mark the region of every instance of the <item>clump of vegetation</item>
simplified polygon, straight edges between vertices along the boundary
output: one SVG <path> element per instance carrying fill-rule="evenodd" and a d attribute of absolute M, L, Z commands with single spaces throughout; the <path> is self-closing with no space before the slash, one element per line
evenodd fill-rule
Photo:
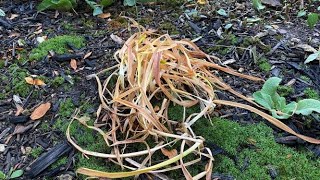
<path fill-rule="evenodd" d="M 60 76 L 55 77 L 52 81 L 52 85 L 56 88 L 63 84 L 64 82 L 64 78 Z"/>
<path fill-rule="evenodd" d="M 34 158 L 38 158 L 41 154 L 43 151 L 42 147 L 38 146 L 40 147 L 33 148 L 31 151 L 30 155 Z"/>
<path fill-rule="evenodd" d="M 174 40 L 168 35 L 158 35 L 141 27 L 140 31 L 132 35 L 123 47 L 115 53 L 119 64 L 113 67 L 114 69 L 108 77 L 102 82 L 98 79 L 105 71 L 87 76 L 87 78 L 97 78 L 101 103 L 99 112 L 113 112 L 110 116 L 110 124 L 102 127 L 89 125 L 90 119 L 85 116 L 73 118 L 85 126 L 103 136 L 107 147 L 111 149 L 111 153 L 98 153 L 87 149 L 91 147 L 82 146 L 72 138 L 77 135 L 72 128 L 72 124 L 68 126 L 66 134 L 68 141 L 84 154 L 96 157 L 108 158 L 117 164 L 128 164 L 132 165 L 139 164 L 138 169 L 130 172 L 103 172 L 81 166 L 77 171 L 79 174 L 109 178 L 122 178 L 144 173 L 163 168 L 181 168 L 175 166 L 176 162 L 183 159 L 184 163 L 191 163 L 186 158 L 195 155 L 192 159 L 204 165 L 200 171 L 187 171 L 190 169 L 194 170 L 195 164 L 190 167 L 182 168 L 185 176 L 196 176 L 200 179 L 206 175 L 211 176 L 212 160 L 209 149 L 205 148 L 204 140 L 194 133 L 193 126 L 201 117 L 211 114 L 217 104 L 234 106 L 243 108 L 259 114 L 278 127 L 299 137 L 309 142 L 319 142 L 318 140 L 298 134 L 278 120 L 251 106 L 230 101 L 218 100 L 215 95 L 216 90 L 225 90 L 249 102 L 254 103 L 251 98 L 246 97 L 235 91 L 227 84 L 222 81 L 213 71 L 221 71 L 233 75 L 255 81 L 262 81 L 259 78 L 242 74 L 214 63 L 208 62 L 209 56 L 200 50 L 193 42 L 186 40 Z M 167 110 L 172 103 L 183 106 L 185 108 L 199 104 L 200 110 L 187 116 L 185 112 L 175 121 L 168 117 Z M 117 77 L 115 88 L 107 88 L 113 76 Z M 161 148 L 162 158 L 155 160 L 155 154 L 159 153 L 160 144 L 164 144 Z M 207 157 L 206 165 L 200 160 L 199 153 Z M 139 149 L 142 143 L 149 148 Z M 156 145 L 150 143 L 151 138 Z M 135 163 L 128 161 L 130 157 Z M 307 113 L 304 108 L 301 113 Z M 139 26 L 133 19 L 134 25 Z M 144 164 L 149 161 L 148 165 Z"/>
<path fill-rule="evenodd" d="M 307 87 L 304 91 L 305 96 L 308 98 L 314 99 L 318 99 L 319 100 L 320 99 L 319 94 L 316 90 L 308 87 L 308 89 Z"/>
<path fill-rule="evenodd" d="M 195 124 L 194 131 L 198 134 L 204 137 L 207 141 L 212 142 L 224 149 L 227 153 L 215 157 L 215 164 L 214 172 L 218 172 L 226 175 L 230 175 L 237 179 L 271 179 L 269 172 L 270 168 L 275 169 L 278 175 L 277 178 L 282 179 L 291 179 L 295 178 L 300 179 L 316 179 L 320 174 L 318 170 L 320 166 L 320 160 L 313 160 L 312 155 L 305 152 L 298 152 L 291 148 L 278 144 L 274 141 L 273 130 L 262 123 L 242 126 L 237 123 L 232 121 L 216 118 L 212 120 L 212 126 L 207 119 L 202 119 Z M 238 159 L 233 158 L 238 156 Z"/>
<path fill-rule="evenodd" d="M 63 165 L 67 164 L 68 160 L 68 158 L 67 157 L 63 157 L 61 158 L 50 166 L 52 168 L 56 168 L 62 165 Z"/>
<path fill-rule="evenodd" d="M 12 78 L 13 78 L 12 81 L 11 86 L 9 83 L 7 86 L 12 88 L 5 88 L 7 89 L 5 90 L 10 90 L 12 89 L 12 92 L 21 96 L 22 97 L 27 97 L 30 92 L 31 92 L 32 88 L 32 86 L 26 82 L 24 78 L 29 76 L 27 70 L 21 68 L 17 65 L 16 64 L 12 64 L 9 68 L 9 72 Z"/>
<path fill-rule="evenodd" d="M 294 88 L 291 86 L 284 86 L 280 85 L 277 90 L 278 90 L 280 96 L 287 96 L 293 93 L 294 93 Z"/>
<path fill-rule="evenodd" d="M 261 58 L 257 63 L 260 69 L 265 72 L 269 72 L 271 69 L 271 65 L 266 58 Z"/>
<path fill-rule="evenodd" d="M 59 36 L 55 37 L 43 42 L 36 48 L 32 50 L 30 56 L 28 57 L 32 60 L 39 60 L 47 55 L 50 50 L 52 50 L 56 53 L 59 54 L 63 54 L 68 52 L 67 42 L 68 43 L 69 43 L 76 47 L 76 48 L 80 48 L 84 46 L 85 45 L 85 41 L 83 37 L 78 36 L 62 35 L 64 36 Z"/>
<path fill-rule="evenodd" d="M 21 177 L 23 175 L 24 171 L 20 169 L 21 170 L 14 170 L 11 166 L 10 170 L 7 175 L 5 173 L 0 170 L 0 180 L 16 179 L 17 178 Z"/>
<path fill-rule="evenodd" d="M 271 112 L 273 117 L 280 119 L 286 119 L 290 117 L 294 114 L 310 115 L 313 111 L 320 113 L 320 101 L 313 99 L 304 99 L 297 102 L 291 102 L 288 104 L 286 103 L 286 99 L 278 94 L 277 89 L 278 88 L 281 81 L 281 79 L 276 77 L 272 77 L 267 80 L 260 91 L 255 92 L 253 95 L 255 101 L 259 104 L 264 107 Z"/>
<path fill-rule="evenodd" d="M 66 100 L 60 103 L 59 112 L 58 111 L 59 116 L 55 121 L 53 125 L 53 129 L 58 130 L 62 132 L 65 132 L 67 128 L 69 121 L 68 121 L 73 113 L 74 113 L 74 109 L 75 107 L 73 103 L 71 98 L 67 98 Z"/>

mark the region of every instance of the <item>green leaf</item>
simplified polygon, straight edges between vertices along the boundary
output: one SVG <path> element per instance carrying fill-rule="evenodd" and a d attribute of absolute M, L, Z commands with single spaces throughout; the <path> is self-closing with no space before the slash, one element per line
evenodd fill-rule
<path fill-rule="evenodd" d="M 234 25 L 230 23 L 228 24 L 226 24 L 224 28 L 227 29 L 229 29 Z"/>
<path fill-rule="evenodd" d="M 253 94 L 254 101 L 255 101 L 262 106 L 269 110 L 273 109 L 274 108 L 273 105 L 272 100 L 270 95 L 262 93 L 261 91 L 258 91 L 254 93 Z"/>
<path fill-rule="evenodd" d="M 93 16 L 95 16 L 103 13 L 103 9 L 100 7 L 95 7 L 93 11 Z"/>
<path fill-rule="evenodd" d="M 320 54 L 320 51 L 317 52 L 312 54 L 308 56 L 308 57 L 305 61 L 304 63 L 306 64 L 318 58 Z"/>
<path fill-rule="evenodd" d="M 297 107 L 297 108 L 295 112 L 297 114 L 308 115 L 312 113 L 314 111 L 318 113 L 320 113 L 320 101 L 313 99 L 304 99 L 299 101 L 298 100 Z"/>
<path fill-rule="evenodd" d="M 4 11 L 0 8 L 0 16 L 2 16 L 2 17 L 6 15 Z"/>
<path fill-rule="evenodd" d="M 136 0 L 124 0 L 124 6 L 135 6 L 136 4 Z"/>
<path fill-rule="evenodd" d="M 224 9 L 220 9 L 216 12 L 220 15 L 223 16 L 228 17 L 228 15 Z"/>
<path fill-rule="evenodd" d="M 287 104 L 284 109 L 282 109 L 283 112 L 289 114 L 293 114 L 295 111 L 297 107 L 297 103 L 296 102 L 292 102 L 288 104 Z"/>
<path fill-rule="evenodd" d="M 103 13 L 103 7 L 95 2 L 90 0 L 85 0 L 88 5 L 93 9 L 93 16 L 95 16 Z"/>
<path fill-rule="evenodd" d="M 2 180 L 6 179 L 6 175 L 1 171 L 0 172 L 0 180 Z"/>
<path fill-rule="evenodd" d="M 253 0 L 253 7 L 257 10 L 259 11 L 265 8 L 265 7 L 266 6 L 262 5 L 261 0 Z"/>
<path fill-rule="evenodd" d="M 100 5 L 104 6 L 102 7 L 111 6 L 109 5 L 113 4 L 114 0 L 101 0 Z"/>
<path fill-rule="evenodd" d="M 297 17 L 302 17 L 306 15 L 306 11 L 304 10 L 300 10 L 298 13 Z"/>
<path fill-rule="evenodd" d="M 37 10 L 39 11 L 43 11 L 47 9 L 52 9 L 59 10 L 68 11 L 72 9 L 76 6 L 76 0 L 44 0 L 37 6 Z"/>
<path fill-rule="evenodd" d="M 270 95 L 271 96 L 273 96 L 276 92 L 277 88 L 279 85 L 281 81 L 281 79 L 277 77 L 272 77 L 268 79 L 264 84 L 261 91 L 264 93 L 266 93 Z"/>
<path fill-rule="evenodd" d="M 282 114 L 278 114 L 276 110 L 274 108 L 273 110 L 272 108 L 271 113 L 274 118 L 281 119 L 287 119 L 292 115 L 289 115 L 289 114 L 278 111 L 279 112 Z"/>
<path fill-rule="evenodd" d="M 316 13 L 312 13 L 308 14 L 308 18 L 307 21 L 308 26 L 312 28 L 316 25 L 319 20 L 319 15 Z"/>
<path fill-rule="evenodd" d="M 10 180 L 11 179 L 17 178 L 23 175 L 23 170 L 18 170 L 14 171 L 10 176 Z"/>
<path fill-rule="evenodd" d="M 282 98 L 278 93 L 274 93 L 276 94 L 272 96 L 272 100 L 274 104 L 275 108 L 275 109 L 283 111 L 283 110 L 286 106 L 286 100 L 283 96 Z"/>

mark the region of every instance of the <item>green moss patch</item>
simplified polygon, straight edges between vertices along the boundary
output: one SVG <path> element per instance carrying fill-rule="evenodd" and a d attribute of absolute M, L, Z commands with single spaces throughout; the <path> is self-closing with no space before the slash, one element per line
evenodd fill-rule
<path fill-rule="evenodd" d="M 303 152 L 299 152 L 289 147 L 283 145 L 277 144 L 274 140 L 273 132 L 271 128 L 262 123 L 242 126 L 237 123 L 217 118 L 212 121 L 213 125 L 206 119 L 202 119 L 196 122 L 194 129 L 195 133 L 204 137 L 208 141 L 213 142 L 224 149 L 231 157 L 225 155 L 218 155 L 215 161 L 214 172 L 218 172 L 223 174 L 230 175 L 237 179 L 272 179 L 269 173 L 270 169 L 274 169 L 278 174 L 277 179 L 317 179 L 320 175 L 319 166 L 320 168 L 320 160 L 311 160 L 312 156 L 310 154 Z M 232 157 L 237 157 L 236 161 Z"/>
<path fill-rule="evenodd" d="M 306 88 L 304 91 L 304 93 L 307 98 L 316 99 L 320 99 L 318 92 L 314 89 L 310 88 Z"/>
<path fill-rule="evenodd" d="M 269 72 L 271 69 L 271 65 L 266 58 L 262 58 L 258 61 L 258 65 L 261 70 L 265 72 Z"/>
<path fill-rule="evenodd" d="M 8 72 L 9 72 L 12 78 L 12 83 L 6 85 L 5 90 L 6 88 L 6 93 L 11 92 L 12 92 L 15 94 L 17 94 L 22 97 L 27 97 L 28 95 L 31 91 L 33 87 L 32 85 L 26 83 L 25 78 L 29 76 L 29 72 L 26 70 L 21 68 L 17 65 L 16 64 L 12 64 L 9 68 Z"/>
<path fill-rule="evenodd" d="M 279 86 L 277 89 L 279 93 L 280 96 L 287 96 L 293 93 L 294 93 L 294 88 L 290 86 Z"/>
<path fill-rule="evenodd" d="M 28 57 L 32 60 L 39 60 L 47 55 L 50 50 L 51 52 L 51 50 L 58 54 L 63 54 L 68 52 L 67 42 L 68 43 L 69 43 L 76 47 L 76 48 L 80 48 L 84 46 L 85 45 L 85 41 L 84 38 L 79 36 L 64 35 L 62 36 L 57 36 L 41 43 L 38 47 L 32 50 L 30 56 Z"/>

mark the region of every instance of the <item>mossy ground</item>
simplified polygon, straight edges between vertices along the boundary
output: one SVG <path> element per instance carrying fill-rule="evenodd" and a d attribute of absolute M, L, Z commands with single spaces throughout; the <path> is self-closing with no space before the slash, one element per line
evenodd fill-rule
<path fill-rule="evenodd" d="M 214 168 L 214 172 L 231 176 L 237 179 L 271 179 L 269 171 L 274 170 L 277 172 L 277 179 L 290 179 L 294 178 L 301 179 L 317 179 L 320 175 L 318 169 L 320 166 L 320 160 L 314 160 L 312 155 L 303 151 L 301 152 L 289 147 L 275 143 L 273 134 L 273 130 L 263 123 L 247 125 L 244 126 L 232 121 L 218 118 L 214 118 L 211 124 L 208 119 L 202 118 L 194 124 L 193 129 L 196 134 L 205 138 L 207 142 L 216 144 L 225 150 L 227 153 L 215 156 Z M 88 149 L 99 152 L 106 152 L 111 151 L 105 145 L 102 139 L 98 140 L 99 135 L 83 127 L 77 122 L 70 130 L 76 133 L 82 132 L 77 142 Z M 110 172 L 122 171 L 118 166 L 98 158 L 91 157 L 87 159 L 79 154 L 77 157 L 77 167 L 88 167 L 94 169 Z M 171 105 L 168 113 L 171 120 L 181 121 L 182 117 L 183 108 L 179 106 L 175 106 Z M 203 171 L 205 164 L 201 163 L 187 168 L 193 176 Z M 182 172 L 180 170 L 167 173 L 168 177 L 175 179 L 180 179 L 184 177 Z M 164 160 L 162 153 L 157 153 L 153 155 L 153 161 Z M 199 107 L 195 106 L 186 110 L 187 114 L 199 111 Z M 184 158 L 185 162 L 196 159 L 195 155 L 191 154 Z M 131 150 L 137 150 L 146 149 L 142 144 L 141 147 L 136 146 Z M 179 142 L 171 148 L 179 149 Z M 92 142 L 98 143 L 93 146 Z M 149 145 L 153 146 L 151 142 Z"/>
<path fill-rule="evenodd" d="M 60 54 L 67 53 L 68 51 L 67 43 L 69 43 L 74 46 L 74 47 L 79 48 L 83 47 L 85 45 L 84 38 L 79 36 L 64 35 L 62 36 L 57 36 L 53 38 L 47 40 L 43 42 L 36 48 L 32 50 L 30 55 L 29 56 L 30 59 L 33 60 L 39 60 L 47 55 L 49 51 L 53 50 L 55 53 Z"/>
<path fill-rule="evenodd" d="M 260 69 L 265 72 L 269 72 L 271 69 L 271 65 L 266 58 L 262 58 L 260 59 L 259 59 L 257 63 Z"/>
<path fill-rule="evenodd" d="M 213 118 L 212 125 L 208 119 L 202 118 L 194 124 L 193 129 L 196 134 L 204 137 L 207 141 L 212 142 L 223 148 L 227 152 L 226 155 L 219 155 L 215 157 L 215 161 L 214 172 L 218 172 L 223 174 L 230 175 L 237 179 L 271 179 L 269 173 L 270 169 L 275 169 L 278 174 L 277 179 L 291 179 L 295 178 L 300 179 L 316 179 L 320 176 L 320 172 L 317 170 L 320 166 L 320 160 L 312 160 L 313 156 L 305 152 L 299 152 L 292 148 L 278 144 L 275 142 L 272 129 L 262 123 L 243 126 L 235 122 L 218 118 Z M 177 120 L 182 117 L 182 108 L 178 106 L 174 107 L 172 106 L 169 112 L 172 118 Z M 192 113 L 198 107 L 194 107 L 186 112 Z"/>
<path fill-rule="evenodd" d="M 18 95 L 22 97 L 27 97 L 28 95 L 31 91 L 33 87 L 32 85 L 26 83 L 25 78 L 29 76 L 29 72 L 25 69 L 20 68 L 17 64 L 11 64 L 13 65 L 9 66 L 8 72 L 10 75 L 12 79 L 11 83 L 6 84 L 5 88 L 6 94 L 9 93 L 17 94 Z M 3 79 L 5 75 L 1 75 L 1 76 Z"/>
<path fill-rule="evenodd" d="M 308 98 L 315 99 L 319 100 L 320 98 L 319 93 L 314 89 L 310 88 L 306 88 L 304 91 L 304 93 L 307 99 Z"/>
<path fill-rule="evenodd" d="M 277 89 L 280 96 L 287 96 L 293 93 L 294 93 L 294 88 L 291 86 L 279 86 Z"/>

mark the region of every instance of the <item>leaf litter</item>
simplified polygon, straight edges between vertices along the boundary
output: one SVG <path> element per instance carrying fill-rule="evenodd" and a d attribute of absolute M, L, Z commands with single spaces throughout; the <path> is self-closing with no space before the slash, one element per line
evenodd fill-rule
<path fill-rule="evenodd" d="M 167 34 L 161 35 L 152 30 L 147 30 L 131 19 L 132 24 L 140 31 L 131 36 L 124 44 L 122 48 L 115 53 L 114 57 L 118 64 L 95 74 L 89 75 L 86 79 L 96 78 L 101 105 L 97 112 L 100 116 L 102 110 L 108 112 L 110 119 L 105 122 L 104 126 L 92 126 L 87 124 L 89 118 L 85 116 L 81 117 L 75 116 L 68 126 L 66 134 L 69 142 L 83 154 L 107 159 L 127 170 L 122 172 L 105 172 L 82 167 L 77 170 L 78 173 L 93 177 L 120 178 L 139 175 L 145 173 L 150 173 L 161 178 L 158 173 L 181 169 L 186 179 L 211 179 L 213 157 L 209 148 L 204 147 L 204 139 L 193 132 L 192 125 L 203 116 L 209 119 L 217 104 L 243 108 L 261 116 L 279 128 L 311 143 L 320 144 L 319 140 L 299 134 L 280 121 L 258 109 L 264 109 L 254 103 L 251 99 L 234 90 L 219 77 L 219 71 L 253 81 L 264 81 L 260 78 L 239 73 L 231 69 L 219 65 L 213 62 L 220 59 L 202 52 L 191 40 L 174 40 Z M 94 152 L 80 147 L 71 136 L 70 127 L 74 120 L 78 120 L 83 125 L 98 132 L 104 139 L 106 145 L 112 149 L 111 153 Z M 172 102 L 184 108 L 184 115 L 180 123 L 169 119 L 167 110 Z M 252 105 L 248 105 L 230 101 L 219 100 L 214 93 L 219 90 L 227 91 Z M 202 173 L 192 176 L 186 167 L 199 162 L 201 157 L 206 157 L 208 161 Z M 185 108 L 200 104 L 200 112 L 192 114 L 186 118 Z M 133 144 L 142 144 L 146 144 L 148 148 L 140 151 L 130 152 L 129 146 Z M 152 156 L 156 151 L 161 151 L 163 155 L 169 157 L 169 160 L 153 161 Z M 184 157 L 190 154 L 195 154 L 200 158 L 184 163 Z M 152 138 L 158 144 L 151 148 L 147 142 L 147 138 Z M 108 71 L 113 71 L 103 82 L 102 75 Z M 117 79 L 113 89 L 109 88 L 113 77 Z M 172 145 L 181 142 L 180 149 L 172 149 Z M 138 157 L 141 162 L 132 159 Z M 153 104 L 154 100 L 160 104 Z"/>

